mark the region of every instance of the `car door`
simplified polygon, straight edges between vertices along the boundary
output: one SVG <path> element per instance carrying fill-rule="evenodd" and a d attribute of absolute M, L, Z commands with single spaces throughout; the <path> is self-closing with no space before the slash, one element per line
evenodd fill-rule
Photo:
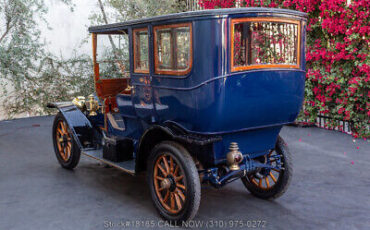
<path fill-rule="evenodd" d="M 131 77 L 133 89 L 132 90 L 133 104 L 136 111 L 137 116 L 141 119 L 148 123 L 152 123 L 156 121 L 155 109 L 153 102 L 153 95 L 152 91 L 150 70 L 151 60 L 150 61 L 151 53 L 151 34 L 147 25 L 144 27 L 132 28 L 132 47 L 132 57 L 132 68 Z"/>

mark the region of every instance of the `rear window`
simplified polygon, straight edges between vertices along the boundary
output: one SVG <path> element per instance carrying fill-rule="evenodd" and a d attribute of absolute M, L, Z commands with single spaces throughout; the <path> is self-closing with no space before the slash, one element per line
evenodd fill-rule
<path fill-rule="evenodd" d="M 231 61 L 232 71 L 238 71 L 259 68 L 299 68 L 300 54 L 299 48 L 300 48 L 300 21 L 272 18 L 249 18 L 247 19 L 232 19 L 231 36 Z"/>

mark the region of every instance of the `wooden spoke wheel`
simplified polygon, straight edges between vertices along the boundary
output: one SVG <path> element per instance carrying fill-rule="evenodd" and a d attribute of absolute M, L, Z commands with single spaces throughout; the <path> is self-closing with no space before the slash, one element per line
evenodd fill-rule
<path fill-rule="evenodd" d="M 55 118 L 53 126 L 53 140 L 55 153 L 58 160 L 62 167 L 69 169 L 75 168 L 79 161 L 80 157 L 80 150 L 73 139 L 71 131 L 67 124 L 66 120 L 61 113 L 58 113 Z"/>
<path fill-rule="evenodd" d="M 261 168 L 254 172 L 249 174 L 245 177 L 242 180 L 247 189 L 254 195 L 260 198 L 267 199 L 272 199 L 280 197 L 286 190 L 289 185 L 291 178 L 292 174 L 292 170 L 291 155 L 283 139 L 279 136 L 276 144 L 275 149 L 271 150 L 268 154 L 263 156 L 256 159 L 262 163 L 270 165 L 276 168 L 271 169 Z"/>
<path fill-rule="evenodd" d="M 72 144 L 72 140 L 66 125 L 65 121 L 61 120 L 59 120 L 57 125 L 56 140 L 57 145 L 58 149 L 60 155 L 64 161 L 68 161 L 71 155 Z"/>
<path fill-rule="evenodd" d="M 199 207 L 200 199 L 200 184 L 199 175 L 194 162 L 187 150 L 182 146 L 174 142 L 166 141 L 157 145 L 153 150 L 148 160 L 148 180 L 154 205 L 155 205 L 161 216 L 170 221 L 183 221 L 188 220 L 194 217 Z"/>
<path fill-rule="evenodd" d="M 186 184 L 183 170 L 180 167 L 178 162 L 171 155 L 163 154 L 157 160 L 154 167 L 154 185 L 157 197 L 160 201 L 161 205 L 169 212 L 175 214 L 181 211 L 184 205 L 186 198 Z"/>

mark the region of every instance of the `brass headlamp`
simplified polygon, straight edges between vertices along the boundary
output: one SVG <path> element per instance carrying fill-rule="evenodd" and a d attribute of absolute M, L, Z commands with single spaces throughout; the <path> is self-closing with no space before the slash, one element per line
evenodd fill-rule
<path fill-rule="evenodd" d="M 95 98 L 93 94 L 92 94 L 88 96 L 88 100 L 85 102 L 87 111 L 89 112 L 89 116 L 95 116 L 98 114 L 95 112 L 99 110 L 99 104 L 97 100 Z"/>
<path fill-rule="evenodd" d="M 85 110 L 85 97 L 83 96 L 79 96 L 75 98 L 72 101 L 73 104 L 78 108 L 83 111 Z"/>

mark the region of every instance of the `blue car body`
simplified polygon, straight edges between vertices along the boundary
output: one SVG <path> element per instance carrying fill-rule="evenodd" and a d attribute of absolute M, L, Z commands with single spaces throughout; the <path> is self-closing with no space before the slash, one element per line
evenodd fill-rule
<path fill-rule="evenodd" d="M 282 127 L 295 121 L 300 111 L 304 97 L 305 75 L 305 47 L 306 15 L 300 12 L 288 10 L 260 8 L 244 8 L 240 9 L 216 10 L 183 13 L 102 26 L 90 27 L 89 31 L 94 34 L 103 34 L 121 30 L 127 30 L 130 40 L 130 78 L 132 89 L 131 95 L 123 94 L 117 94 L 115 98 L 118 109 L 125 125 L 125 130 L 116 130 L 108 120 L 107 124 L 106 135 L 131 139 L 134 146 L 133 156 L 135 164 L 135 173 L 145 169 L 145 160 L 148 154 L 145 149 L 151 141 L 157 140 L 157 136 L 166 135 L 179 140 L 195 149 L 195 156 L 207 168 L 215 167 L 226 163 L 226 155 L 231 142 L 237 142 L 241 151 L 244 156 L 252 159 L 268 153 L 270 149 L 274 148 L 277 138 Z M 274 17 L 292 19 L 299 21 L 301 35 L 299 45 L 300 59 L 298 64 L 300 68 L 277 68 L 273 67 L 238 71 L 231 71 L 231 51 L 230 42 L 231 38 L 230 27 L 232 19 L 241 18 L 254 18 L 256 17 Z M 172 24 L 178 23 L 192 23 L 192 51 L 193 64 L 189 73 L 179 76 L 160 74 L 155 74 L 152 36 L 153 26 Z M 149 47 L 149 73 L 134 73 L 132 32 L 135 28 L 148 28 L 151 43 Z M 90 131 L 76 132 L 76 139 L 81 142 L 81 148 L 86 148 L 80 138 L 89 134 L 92 138 L 94 132 L 91 127 L 98 127 L 104 124 L 104 114 L 100 113 L 93 117 L 86 116 L 91 124 L 73 124 L 73 116 L 68 116 L 69 123 L 74 129 L 81 130 L 87 127 Z M 62 113 L 78 111 L 74 106 L 61 108 Z M 100 104 L 105 103 L 100 99 Z"/>

